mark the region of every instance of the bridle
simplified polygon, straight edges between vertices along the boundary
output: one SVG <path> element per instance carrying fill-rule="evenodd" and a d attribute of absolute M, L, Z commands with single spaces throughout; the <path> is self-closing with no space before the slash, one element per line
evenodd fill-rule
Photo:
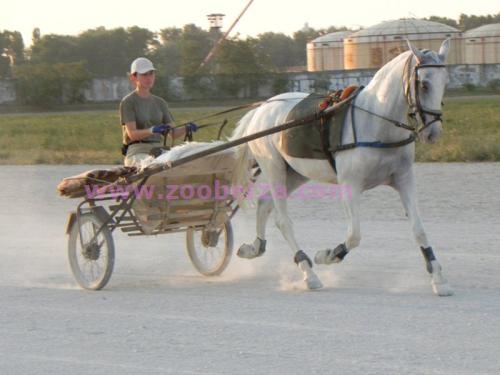
<path fill-rule="evenodd" d="M 445 64 L 423 64 L 419 62 L 414 66 L 412 71 L 410 71 L 413 55 L 410 55 L 405 66 L 406 77 L 403 78 L 404 90 L 405 96 L 409 107 L 408 118 L 413 124 L 412 129 L 417 135 L 436 122 L 442 121 L 443 114 L 441 110 L 430 109 L 423 106 L 420 99 L 420 82 L 418 73 L 420 69 L 441 68 L 445 68 Z M 412 76 L 414 84 L 414 102 L 412 102 L 411 93 L 411 78 Z M 427 124 L 425 120 L 426 119 L 425 115 L 429 115 L 433 118 Z M 422 126 L 419 127 L 417 117 L 417 113 L 421 120 Z"/>
<path fill-rule="evenodd" d="M 420 99 L 420 91 L 419 89 L 420 83 L 418 75 L 419 70 L 430 68 L 445 68 L 445 64 L 439 64 L 435 63 L 431 64 L 423 64 L 419 61 L 412 69 L 411 65 L 414 55 L 411 53 L 406 62 L 402 80 L 403 82 L 403 86 L 404 94 L 408 104 L 408 112 L 407 116 L 410 124 L 403 123 L 378 114 L 358 106 L 353 103 L 351 107 L 365 112 L 382 119 L 398 127 L 411 131 L 414 138 L 417 138 L 417 135 L 436 122 L 442 121 L 443 114 L 441 110 L 430 109 L 423 106 Z M 412 100 L 411 89 L 411 83 L 413 80 L 413 89 L 415 100 Z M 425 122 L 426 117 L 423 115 L 429 115 L 433 118 L 429 122 Z M 416 115 L 420 117 L 422 125 L 420 125 Z"/>

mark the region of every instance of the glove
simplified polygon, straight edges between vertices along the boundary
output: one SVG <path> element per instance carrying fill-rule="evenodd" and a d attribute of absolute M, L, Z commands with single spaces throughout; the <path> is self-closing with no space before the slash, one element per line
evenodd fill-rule
<path fill-rule="evenodd" d="M 170 125 L 162 124 L 161 125 L 157 125 L 152 127 L 151 130 L 153 134 L 164 134 L 171 130 L 171 126 Z"/>
<path fill-rule="evenodd" d="M 186 131 L 195 132 L 198 130 L 198 126 L 194 123 L 191 122 L 186 124 Z"/>

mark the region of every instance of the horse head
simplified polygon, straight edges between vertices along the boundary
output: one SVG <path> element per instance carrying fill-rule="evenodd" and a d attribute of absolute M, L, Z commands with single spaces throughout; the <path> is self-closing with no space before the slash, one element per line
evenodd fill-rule
<path fill-rule="evenodd" d="M 420 140 L 426 143 L 435 143 L 442 133 L 442 113 L 443 97 L 448 79 L 448 75 L 444 64 L 449 52 L 450 44 L 450 39 L 446 39 L 442 44 L 438 53 L 431 51 L 417 49 L 407 40 L 411 53 L 407 64 L 405 93 L 410 108 L 409 115 L 417 124 Z"/>

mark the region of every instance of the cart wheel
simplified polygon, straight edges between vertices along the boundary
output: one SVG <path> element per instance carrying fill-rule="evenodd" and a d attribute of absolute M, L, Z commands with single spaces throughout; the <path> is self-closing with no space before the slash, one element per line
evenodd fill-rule
<path fill-rule="evenodd" d="M 97 216 L 92 213 L 85 213 L 80 216 L 79 220 L 75 220 L 70 231 L 68 245 L 68 252 L 69 262 L 74 276 L 78 284 L 85 289 L 98 290 L 104 287 L 110 279 L 113 270 L 114 262 L 114 245 L 112 237 L 108 227 L 104 227 L 99 234 L 96 239 L 92 240 L 95 235 L 104 223 Z M 80 239 L 80 232 L 82 237 L 82 242 Z"/>
<path fill-rule="evenodd" d="M 220 228 L 220 233 L 214 232 L 208 232 L 202 229 L 196 230 L 191 228 L 187 231 L 186 235 L 187 251 L 190 259 L 195 268 L 202 274 L 206 276 L 213 276 L 220 275 L 226 268 L 231 258 L 233 247 L 233 235 L 231 223 L 228 221 Z"/>

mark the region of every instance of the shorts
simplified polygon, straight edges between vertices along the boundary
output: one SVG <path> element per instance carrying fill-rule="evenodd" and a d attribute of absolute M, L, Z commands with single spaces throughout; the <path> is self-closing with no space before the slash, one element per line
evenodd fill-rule
<path fill-rule="evenodd" d="M 139 153 L 134 155 L 128 156 L 126 156 L 124 160 L 124 165 L 127 166 L 132 166 L 141 167 L 141 163 L 146 159 L 152 157 L 148 154 L 144 153 Z"/>

